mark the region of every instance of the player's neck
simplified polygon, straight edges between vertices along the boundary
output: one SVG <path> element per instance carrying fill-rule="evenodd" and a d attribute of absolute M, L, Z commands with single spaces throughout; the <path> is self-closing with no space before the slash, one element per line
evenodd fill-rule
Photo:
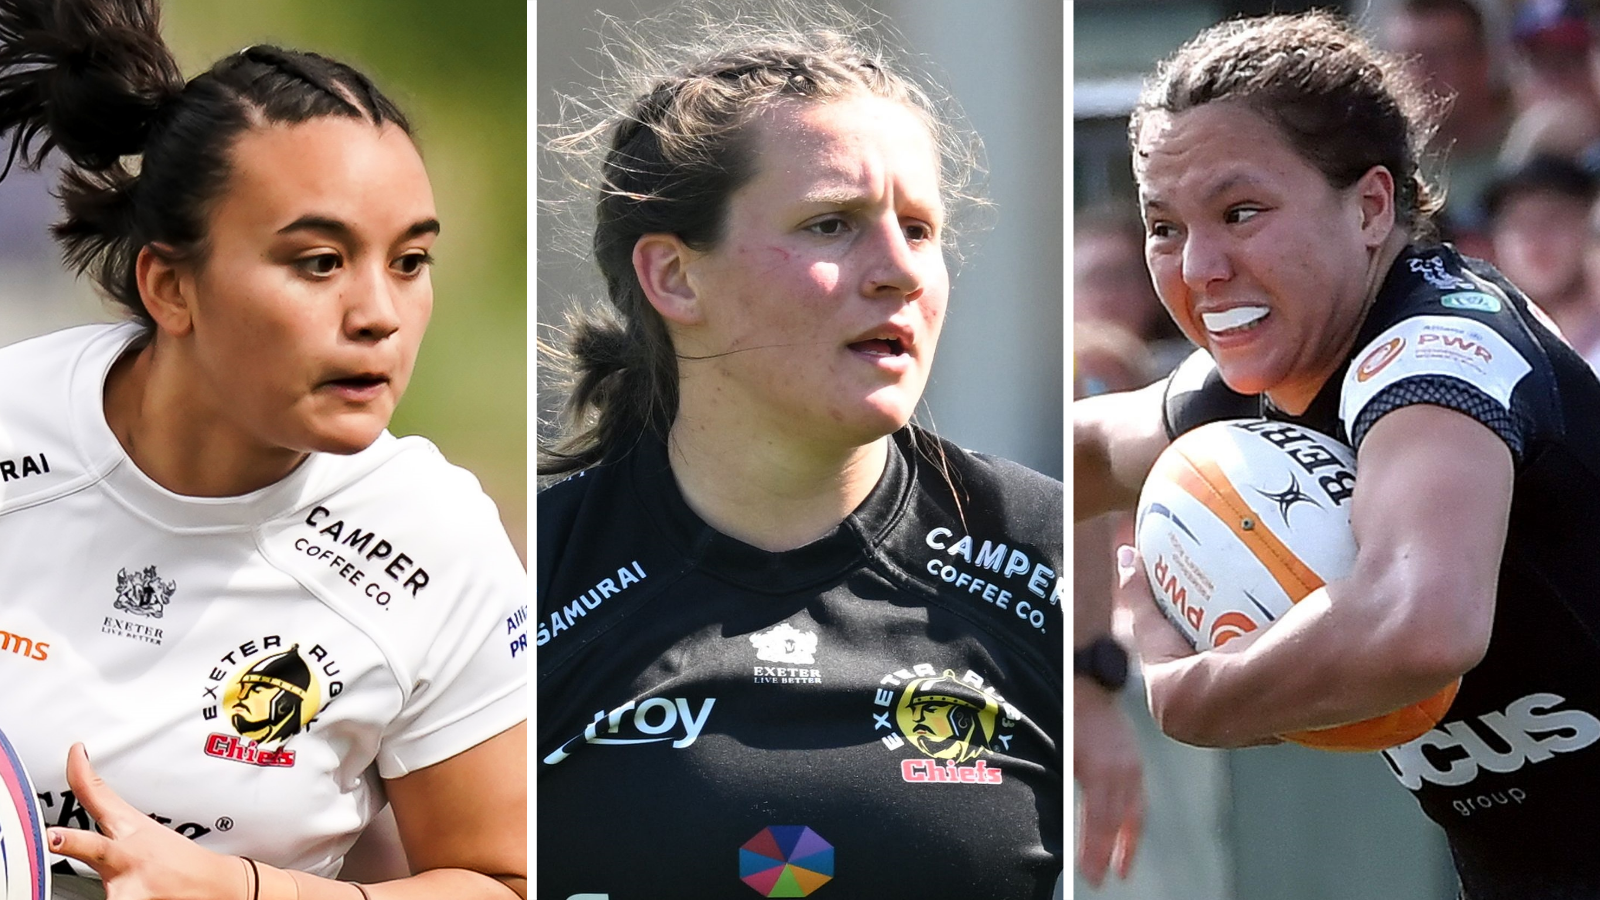
<path fill-rule="evenodd" d="M 668 449 L 674 477 L 688 505 L 716 530 L 767 551 L 782 551 L 806 545 L 828 534 L 865 500 L 884 472 L 890 440 L 885 436 L 862 446 L 834 448 L 778 440 L 754 430 L 711 429 L 681 414 L 669 434 Z"/>
<path fill-rule="evenodd" d="M 307 455 L 286 449 L 263 447 L 230 423 L 214 402 L 210 402 L 197 390 L 193 379 L 182 377 L 170 360 L 159 360 L 156 340 L 119 358 L 108 375 L 103 395 L 105 420 L 132 462 L 151 480 L 175 494 L 200 497 L 238 496 L 267 486 L 289 475 Z"/>

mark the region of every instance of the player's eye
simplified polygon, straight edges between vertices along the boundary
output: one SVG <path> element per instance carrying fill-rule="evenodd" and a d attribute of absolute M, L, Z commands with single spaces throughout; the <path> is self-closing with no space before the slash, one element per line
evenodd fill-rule
<path fill-rule="evenodd" d="M 337 253 L 329 252 L 320 252 L 315 254 L 299 258 L 294 261 L 294 265 L 303 273 L 314 278 L 325 278 L 331 276 L 342 267 L 342 259 Z"/>
<path fill-rule="evenodd" d="M 850 226 L 848 221 L 842 216 L 833 215 L 815 220 L 804 226 L 807 231 L 824 236 L 835 236 L 846 233 Z"/>
<path fill-rule="evenodd" d="M 1224 221 L 1228 224 L 1241 224 L 1249 221 L 1264 210 L 1259 207 L 1248 205 L 1238 205 L 1228 209 L 1224 216 Z"/>
<path fill-rule="evenodd" d="M 403 276 L 412 277 L 417 275 L 434 263 L 434 258 L 428 253 L 424 251 L 414 251 L 403 255 L 396 259 L 393 265 L 394 269 Z"/>

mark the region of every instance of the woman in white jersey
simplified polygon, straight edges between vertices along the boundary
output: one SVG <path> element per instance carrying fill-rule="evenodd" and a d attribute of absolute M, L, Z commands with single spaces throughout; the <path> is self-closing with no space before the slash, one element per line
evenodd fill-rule
<path fill-rule="evenodd" d="M 525 664 L 517 644 L 525 577 L 493 509 L 475 481 L 420 438 L 396 439 L 384 430 L 406 386 L 430 312 L 429 249 L 439 228 L 428 178 L 401 112 L 356 70 L 318 55 L 262 46 L 240 50 L 186 83 L 158 33 L 155 0 L 0 1 L 0 128 L 12 138 L 10 160 L 35 166 L 54 148 L 68 160 L 60 191 L 67 216 L 55 229 L 69 263 L 129 313 L 127 324 L 79 327 L 0 350 L 0 395 L 0 626 L 32 649 L 0 655 L 9 683 L 29 685 L 0 699 L 0 722 L 35 780 L 62 894 L 94 894 L 93 875 L 113 898 L 495 898 L 526 895 Z M 346 849 L 386 801 L 393 806 L 413 876 L 372 886 L 333 881 Z"/>

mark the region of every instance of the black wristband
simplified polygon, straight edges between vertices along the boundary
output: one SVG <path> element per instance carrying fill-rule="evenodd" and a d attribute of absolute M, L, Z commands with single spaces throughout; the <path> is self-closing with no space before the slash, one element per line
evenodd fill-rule
<path fill-rule="evenodd" d="M 1085 646 L 1074 650 L 1074 675 L 1087 677 L 1107 690 L 1114 693 L 1120 691 L 1127 682 L 1129 671 L 1129 655 L 1116 640 L 1109 635 L 1101 635 Z"/>

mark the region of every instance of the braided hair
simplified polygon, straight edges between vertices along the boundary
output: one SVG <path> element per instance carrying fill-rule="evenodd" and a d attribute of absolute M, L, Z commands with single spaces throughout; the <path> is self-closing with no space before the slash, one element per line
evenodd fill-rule
<path fill-rule="evenodd" d="M 134 264 L 145 246 L 178 260 L 203 256 L 207 212 L 228 181 L 230 148 L 249 127 L 299 123 L 328 115 L 364 119 L 376 126 L 392 123 L 410 135 L 408 120 L 364 75 L 349 66 L 316 54 L 260 45 L 232 54 L 187 82 L 160 34 L 158 0 L 0 0 L 0 135 L 10 135 L 2 179 L 17 162 L 36 169 L 52 150 L 59 150 L 71 164 L 63 171 L 60 195 L 67 216 L 52 229 L 72 270 L 90 276 L 102 291 L 148 328 L 154 325 L 140 295 Z"/>

